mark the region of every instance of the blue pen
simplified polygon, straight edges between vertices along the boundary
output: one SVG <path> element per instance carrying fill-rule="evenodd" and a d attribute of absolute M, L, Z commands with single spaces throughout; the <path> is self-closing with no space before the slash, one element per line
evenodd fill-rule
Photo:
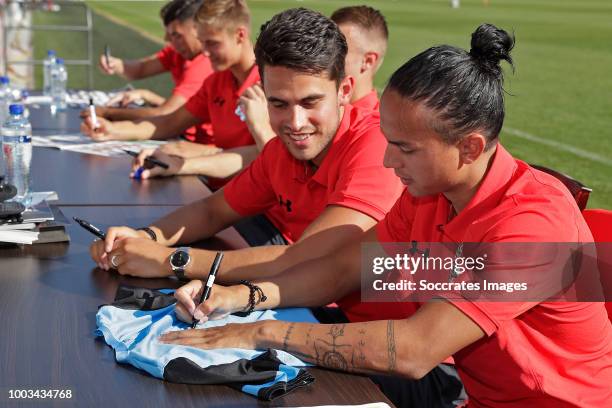
<path fill-rule="evenodd" d="M 140 180 L 141 178 L 142 173 L 144 170 L 144 168 L 143 167 L 138 167 L 134 173 L 133 178 L 136 179 Z"/>

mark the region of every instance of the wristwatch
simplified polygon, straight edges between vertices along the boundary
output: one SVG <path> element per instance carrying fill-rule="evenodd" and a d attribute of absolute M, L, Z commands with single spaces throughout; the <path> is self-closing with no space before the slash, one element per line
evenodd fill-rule
<path fill-rule="evenodd" d="M 182 281 L 186 281 L 188 280 L 185 275 L 185 270 L 191 261 L 190 251 L 190 247 L 179 247 L 171 254 L 169 259 L 172 270 L 177 278 Z"/>

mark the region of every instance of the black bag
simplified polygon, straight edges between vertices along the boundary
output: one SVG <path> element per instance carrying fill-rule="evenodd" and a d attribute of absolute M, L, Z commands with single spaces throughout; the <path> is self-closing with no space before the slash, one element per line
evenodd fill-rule
<path fill-rule="evenodd" d="M 0 177 L 0 224 L 15 223 L 20 223 L 23 221 L 22 214 L 25 210 L 25 206 L 17 202 L 6 202 L 6 200 L 13 198 L 17 194 L 17 190 L 15 186 L 3 183 L 3 177 Z"/>

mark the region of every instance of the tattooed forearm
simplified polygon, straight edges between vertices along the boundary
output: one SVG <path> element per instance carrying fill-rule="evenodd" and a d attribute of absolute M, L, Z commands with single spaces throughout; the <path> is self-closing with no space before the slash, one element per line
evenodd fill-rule
<path fill-rule="evenodd" d="M 287 329 L 285 336 L 284 335 L 282 350 L 287 351 L 288 349 L 288 345 L 290 336 L 293 329 L 295 325 L 295 323 L 290 323 Z"/>
<path fill-rule="evenodd" d="M 277 322 L 272 323 L 278 327 L 274 341 L 270 343 L 263 343 L 263 347 L 270 347 L 284 350 L 307 362 L 314 363 L 322 367 L 349 372 L 372 373 L 388 372 L 397 373 L 397 368 L 396 347 L 395 329 L 396 321 L 377 321 L 363 323 L 326 325 L 320 324 Z"/>
<path fill-rule="evenodd" d="M 387 326 L 387 345 L 389 362 L 388 365 L 388 371 L 393 372 L 396 367 L 396 348 L 394 332 L 394 321 L 389 319 Z"/>
<path fill-rule="evenodd" d="M 349 371 L 349 365 L 343 353 L 352 354 L 353 352 L 353 346 L 349 344 L 339 344 L 338 339 L 344 336 L 345 324 L 338 325 L 334 324 L 330 328 L 329 332 L 327 334 L 331 339 L 331 341 L 326 338 L 316 338 L 314 344 L 315 351 L 318 363 L 326 367 L 344 371 Z"/>

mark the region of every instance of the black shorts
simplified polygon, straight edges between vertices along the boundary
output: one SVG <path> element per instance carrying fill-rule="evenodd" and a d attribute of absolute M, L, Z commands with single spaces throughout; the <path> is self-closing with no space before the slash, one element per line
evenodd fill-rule
<path fill-rule="evenodd" d="M 242 220 L 235 224 L 234 227 L 251 247 L 273 245 L 289 245 L 289 243 L 275 226 L 263 215 L 256 215 Z"/>

